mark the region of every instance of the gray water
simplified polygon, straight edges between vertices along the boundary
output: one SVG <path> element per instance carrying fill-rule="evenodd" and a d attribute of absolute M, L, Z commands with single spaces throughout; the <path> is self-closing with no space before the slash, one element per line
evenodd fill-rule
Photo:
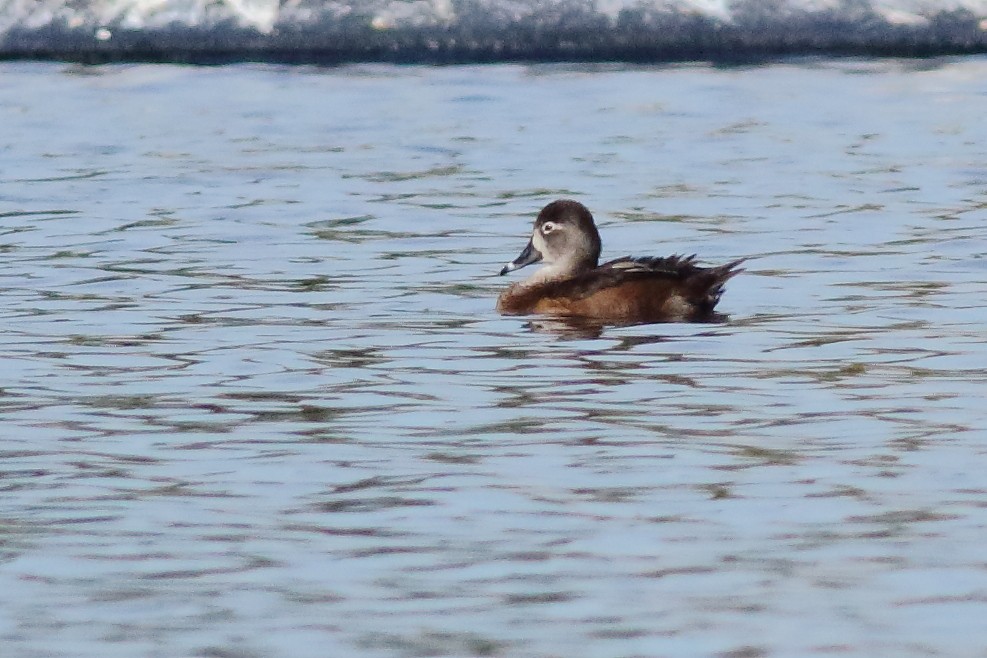
<path fill-rule="evenodd" d="M 987 656 L 987 388 L 986 381 L 987 59 L 934 61 L 808 61 L 729 69 L 542 66 L 330 68 L 0 65 L 0 273 L 4 335 L 0 384 L 0 655 L 17 657 L 632 656 Z M 748 271 L 731 281 L 720 307 L 730 318 L 721 324 L 589 328 L 495 314 L 495 295 L 514 278 L 494 276 L 523 246 L 535 212 L 554 197 L 577 197 L 597 214 L 607 257 L 697 252 L 707 264 L 748 257 Z"/>

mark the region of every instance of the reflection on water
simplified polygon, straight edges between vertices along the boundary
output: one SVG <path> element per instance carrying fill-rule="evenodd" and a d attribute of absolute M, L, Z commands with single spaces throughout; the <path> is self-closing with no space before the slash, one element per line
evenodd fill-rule
<path fill-rule="evenodd" d="M 0 478 L 0 588 L 7 593 L 0 633 L 5 650 L 17 656 L 252 656 L 979 655 L 985 645 L 983 384 L 984 191 L 983 60 L 969 59 L 915 67 L 895 62 L 810 63 L 737 69 L 536 67 L 283 69 L 260 67 L 104 67 L 81 76 L 54 65 L 5 64 L 0 109 L 8 137 L 0 166 L 0 253 L 5 327 Z M 499 317 L 492 308 L 504 280 L 494 275 L 546 200 L 574 195 L 593 209 L 605 235 L 604 257 L 698 252 L 704 262 L 751 258 L 721 300 L 722 323 L 616 327 L 571 320 Z"/>

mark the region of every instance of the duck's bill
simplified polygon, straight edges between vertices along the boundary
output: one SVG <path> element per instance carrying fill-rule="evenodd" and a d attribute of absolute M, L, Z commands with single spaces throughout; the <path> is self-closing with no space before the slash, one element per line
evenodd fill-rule
<path fill-rule="evenodd" d="M 543 257 L 542 253 L 536 249 L 530 239 L 528 244 L 517 258 L 509 263 L 500 271 L 500 275 L 504 275 L 510 272 L 524 267 L 531 264 L 541 261 Z"/>

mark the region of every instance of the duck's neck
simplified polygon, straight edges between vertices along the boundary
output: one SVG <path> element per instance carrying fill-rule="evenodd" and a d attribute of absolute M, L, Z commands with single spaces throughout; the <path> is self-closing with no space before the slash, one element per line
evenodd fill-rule
<path fill-rule="evenodd" d="M 594 269 L 597 265 L 597 259 L 585 259 L 583 260 L 571 260 L 561 261 L 543 265 L 540 269 L 534 272 L 528 279 L 524 281 L 524 285 L 536 285 L 549 282 L 565 280 L 572 278 L 584 272 Z"/>

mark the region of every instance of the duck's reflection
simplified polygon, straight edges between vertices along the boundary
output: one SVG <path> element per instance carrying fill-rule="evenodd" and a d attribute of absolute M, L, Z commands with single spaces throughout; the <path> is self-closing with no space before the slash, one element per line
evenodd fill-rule
<path fill-rule="evenodd" d="M 535 332 L 555 335 L 563 338 L 582 339 L 594 339 L 602 336 L 607 325 L 601 322 L 584 318 L 546 317 L 529 321 L 525 326 Z"/>
<path fill-rule="evenodd" d="M 630 327 L 654 327 L 654 333 L 640 336 L 620 336 L 621 341 L 628 340 L 636 341 L 636 344 L 665 341 L 666 336 L 658 329 L 663 324 L 655 323 L 624 323 L 604 322 L 598 319 L 566 316 L 555 316 L 553 317 L 539 317 L 526 322 L 525 327 L 535 332 L 555 335 L 562 338 L 577 339 L 594 339 L 603 337 L 606 329 L 616 329 Z M 726 314 L 713 313 L 702 324 L 722 324 L 728 322 L 729 318 Z"/>

